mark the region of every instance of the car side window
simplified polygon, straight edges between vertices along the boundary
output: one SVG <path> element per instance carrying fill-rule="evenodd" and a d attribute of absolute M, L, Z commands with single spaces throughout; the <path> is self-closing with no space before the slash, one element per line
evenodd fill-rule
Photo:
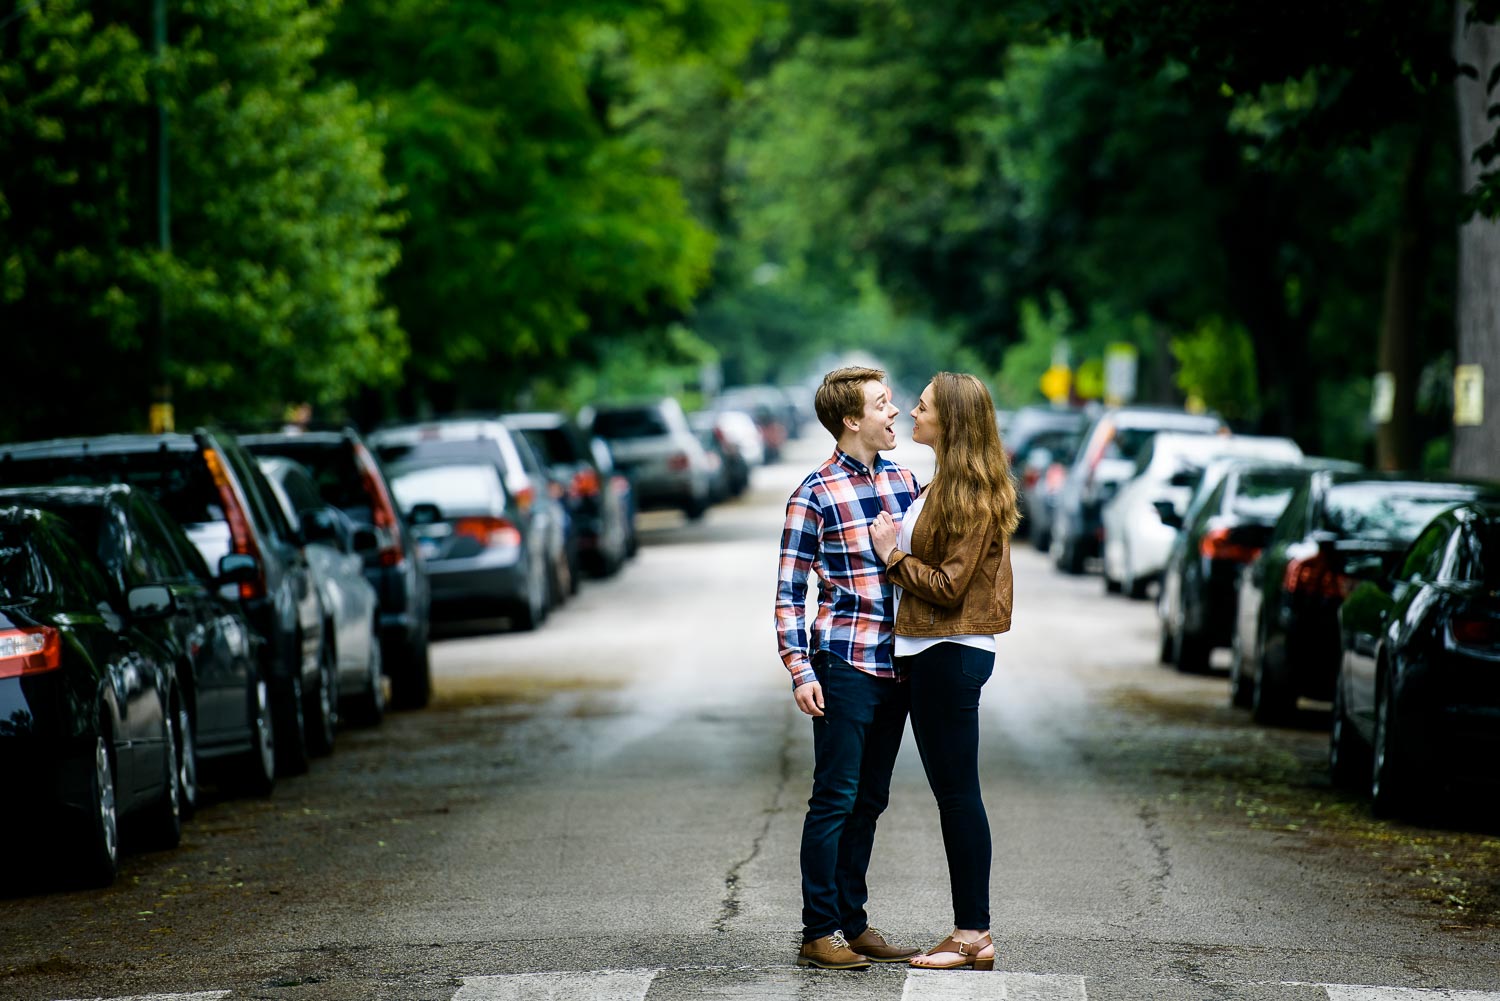
<path fill-rule="evenodd" d="M 180 526 L 171 520 L 170 516 L 157 505 L 140 503 L 136 509 L 134 517 L 143 534 L 154 540 L 159 540 L 164 552 L 170 552 L 172 561 L 175 565 L 174 573 L 183 577 L 194 577 L 204 580 L 212 579 L 212 575 L 201 553 L 186 536 Z"/>
<path fill-rule="evenodd" d="M 252 510 L 252 517 L 263 532 L 273 535 L 283 540 L 292 540 L 293 534 L 290 525 L 275 495 L 267 477 L 262 473 L 258 465 L 252 462 L 235 464 L 246 487 L 247 500 Z"/>
<path fill-rule="evenodd" d="M 153 515 L 143 504 L 136 503 L 131 505 L 127 516 L 132 526 L 135 537 L 144 544 L 143 548 L 153 566 L 155 578 L 159 580 L 178 580 L 188 577 L 190 573 L 177 546 L 169 537 Z"/>
<path fill-rule="evenodd" d="M 1447 547 L 1449 525 L 1440 520 L 1426 528 L 1411 545 L 1407 551 L 1397 577 L 1403 581 L 1437 580 Z"/>
<path fill-rule="evenodd" d="M 1303 484 L 1296 490 L 1282 515 L 1278 520 L 1272 534 L 1269 545 L 1273 546 L 1305 535 L 1308 521 L 1308 508 L 1311 502 L 1311 492 L 1308 484 Z"/>
<path fill-rule="evenodd" d="M 125 589 L 154 581 L 159 576 L 158 567 L 151 557 L 150 548 L 134 535 L 126 513 L 120 508 L 110 506 L 103 509 L 99 527 L 99 556 L 104 563 L 118 572 L 121 578 L 119 582 Z"/>

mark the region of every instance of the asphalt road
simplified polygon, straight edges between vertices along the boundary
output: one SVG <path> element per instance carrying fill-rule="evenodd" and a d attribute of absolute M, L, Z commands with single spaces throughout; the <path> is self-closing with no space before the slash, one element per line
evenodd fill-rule
<path fill-rule="evenodd" d="M 14 892 L 0 903 L 0 998 L 57 999 L 187 995 L 203 999 L 514 1001 L 529 999 L 825 998 L 1196 999 L 1379 1001 L 1437 998 L 1500 999 L 1500 824 L 1464 815 L 1442 830 L 1375 822 L 1364 805 L 1330 788 L 1324 767 L 1326 710 L 1307 706 L 1297 726 L 1266 730 L 1229 706 L 1223 677 L 1185 677 L 1158 666 L 1151 606 L 1104 595 L 1098 577 L 1063 578 L 1027 546 L 1017 546 L 1015 628 L 1001 640 L 996 673 L 984 692 L 982 770 L 995 844 L 993 903 L 998 960 L 995 974 L 911 974 L 902 966 L 845 974 L 794 969 L 799 924 L 798 843 L 811 766 L 810 724 L 795 711 L 771 626 L 778 532 L 786 494 L 831 448 L 813 427 L 781 465 L 758 470 L 752 493 L 690 525 L 671 513 L 646 516 L 642 554 L 613 580 L 592 583 L 536 633 L 463 635 L 435 646 L 436 704 L 427 710 L 390 716 L 381 728 L 341 732 L 337 752 L 263 801 L 211 801 L 191 822 L 176 852 L 128 855 L 116 886 L 94 892 Z M 908 736 L 871 866 L 873 920 L 893 939 L 928 945 L 946 933 L 951 914 L 936 811 Z"/>

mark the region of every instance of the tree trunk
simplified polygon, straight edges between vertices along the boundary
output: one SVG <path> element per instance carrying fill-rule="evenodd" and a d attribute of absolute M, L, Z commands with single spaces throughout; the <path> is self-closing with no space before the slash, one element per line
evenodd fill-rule
<path fill-rule="evenodd" d="M 1378 357 L 1378 369 L 1394 376 L 1394 401 L 1389 419 L 1376 426 L 1376 466 L 1383 470 L 1412 469 L 1419 465 L 1414 432 L 1417 382 L 1421 373 L 1416 346 L 1422 298 L 1426 287 L 1431 248 L 1425 228 L 1426 207 L 1424 193 L 1434 140 L 1431 128 L 1423 127 L 1416 134 L 1403 171 L 1399 210 L 1388 259 Z"/>
<path fill-rule="evenodd" d="M 1476 216 L 1460 226 L 1456 316 L 1456 364 L 1480 366 L 1483 377 L 1483 424 L 1454 427 L 1453 473 L 1500 480 L 1500 222 Z M 1484 87 L 1500 55 L 1500 28 L 1488 25 L 1464 25 L 1469 0 L 1456 0 L 1455 57 L 1460 64 L 1475 68 L 1478 77 L 1457 76 L 1456 90 L 1463 190 L 1473 190 L 1483 166 L 1473 160 L 1473 151 L 1493 136 L 1495 129 L 1486 112 L 1492 96 Z"/>

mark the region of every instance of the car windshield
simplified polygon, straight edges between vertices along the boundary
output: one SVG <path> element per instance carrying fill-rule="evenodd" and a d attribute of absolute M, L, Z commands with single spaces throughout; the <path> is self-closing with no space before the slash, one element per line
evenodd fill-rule
<path fill-rule="evenodd" d="M 524 428 L 521 433 L 543 460 L 549 463 L 564 463 L 581 461 L 581 456 L 577 455 L 572 441 L 566 431 L 561 427 L 549 428 Z"/>
<path fill-rule="evenodd" d="M 273 443 L 255 443 L 249 450 L 258 455 L 278 455 L 292 459 L 304 466 L 313 476 L 322 500 L 348 513 L 358 521 L 369 521 L 371 504 L 360 469 L 355 461 L 352 448 L 345 442 L 334 444 L 277 441 Z"/>
<path fill-rule="evenodd" d="M 593 433 L 608 439 L 619 439 L 663 436 L 670 433 L 668 426 L 660 413 L 651 407 L 602 411 L 596 415 L 593 425 Z"/>
<path fill-rule="evenodd" d="M 493 515 L 504 511 L 505 495 L 498 470 L 492 465 L 474 463 L 445 465 L 394 465 L 391 469 L 391 486 L 399 506 L 408 513 L 417 504 L 433 504 L 446 518 L 458 515 Z"/>
<path fill-rule="evenodd" d="M 1424 488 L 1386 482 L 1373 481 L 1336 485 L 1329 489 L 1324 504 L 1323 525 L 1342 537 L 1410 543 L 1437 514 L 1454 504 L 1472 497 L 1475 492 L 1452 485 L 1433 484 Z"/>
<path fill-rule="evenodd" d="M 0 601 L 15 602 L 35 596 L 46 588 L 41 583 L 46 576 L 38 572 L 35 555 L 30 541 L 31 531 L 30 526 L 14 524 L 2 524 L 0 528 Z"/>
<path fill-rule="evenodd" d="M 1285 509 L 1297 485 L 1295 481 L 1285 479 L 1269 480 L 1242 476 L 1228 506 L 1232 514 L 1247 521 L 1274 523 Z"/>

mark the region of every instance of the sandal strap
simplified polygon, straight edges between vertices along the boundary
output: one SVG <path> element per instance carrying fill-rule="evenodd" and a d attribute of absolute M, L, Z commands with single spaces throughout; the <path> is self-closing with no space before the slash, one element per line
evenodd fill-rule
<path fill-rule="evenodd" d="M 939 945 L 928 951 L 927 955 L 946 953 L 956 954 L 964 957 L 977 956 L 984 948 L 993 944 L 990 934 L 986 933 L 979 939 L 971 943 L 962 942 L 950 936 L 944 939 Z"/>

